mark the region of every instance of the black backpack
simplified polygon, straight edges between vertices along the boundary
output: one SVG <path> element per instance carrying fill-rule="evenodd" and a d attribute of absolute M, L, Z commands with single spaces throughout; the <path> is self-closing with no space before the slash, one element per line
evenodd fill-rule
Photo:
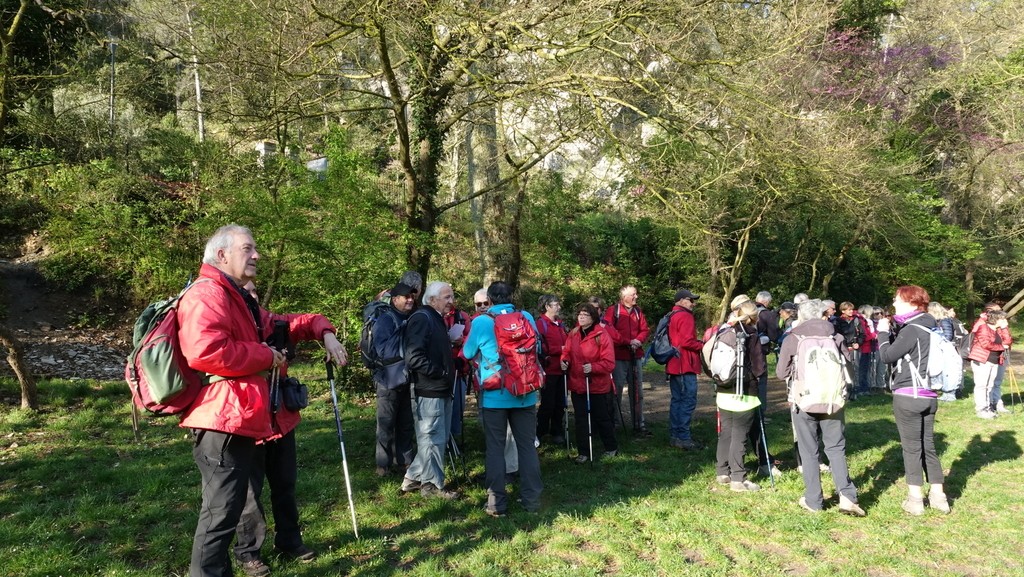
<path fill-rule="evenodd" d="M 669 333 L 669 326 L 671 317 L 679 311 L 671 311 L 661 318 L 658 324 L 651 344 L 649 350 L 649 354 L 658 364 L 665 365 L 673 358 L 679 356 L 679 350 L 670 344 Z"/>
<path fill-rule="evenodd" d="M 380 300 L 374 300 L 365 305 L 362 312 L 363 324 L 360 336 L 359 350 L 364 366 L 372 372 L 401 360 L 404 356 L 400 350 L 396 358 L 380 358 L 376 349 L 373 345 L 376 324 L 383 314 L 392 314 L 390 303 Z M 405 322 L 400 323 L 396 320 L 396 324 L 400 331 Z"/>

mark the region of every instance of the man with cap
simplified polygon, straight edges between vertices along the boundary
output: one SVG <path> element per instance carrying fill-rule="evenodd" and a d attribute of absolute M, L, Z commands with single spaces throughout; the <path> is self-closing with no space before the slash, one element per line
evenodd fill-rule
<path fill-rule="evenodd" d="M 393 466 L 402 473 L 413 461 L 414 424 L 409 384 L 407 379 L 403 354 L 403 328 L 413 309 L 416 294 L 414 288 L 404 283 L 400 282 L 387 292 L 390 296 L 389 305 L 377 321 L 372 339 L 372 345 L 379 360 L 393 360 L 374 370 L 373 379 L 376 387 L 377 405 L 376 449 L 375 454 L 377 476 L 386 476 Z"/>
<path fill-rule="evenodd" d="M 692 416 L 696 407 L 697 391 L 697 373 L 701 370 L 700 355 L 703 342 L 696 337 L 695 319 L 692 310 L 699 297 L 688 290 L 683 289 L 676 292 L 674 305 L 670 314 L 668 334 L 670 344 L 678 350 L 679 354 L 669 360 L 666 366 L 671 393 L 669 416 L 670 420 L 670 445 L 687 451 L 701 449 L 702 445 L 691 437 L 691 424 Z"/>

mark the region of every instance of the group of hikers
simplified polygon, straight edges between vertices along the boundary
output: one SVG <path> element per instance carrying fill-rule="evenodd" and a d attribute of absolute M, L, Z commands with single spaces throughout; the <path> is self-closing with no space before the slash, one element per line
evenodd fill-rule
<path fill-rule="evenodd" d="M 954 312 L 932 303 L 923 287 L 900 286 L 889 309 L 832 302 L 798 295 L 775 310 L 768 292 L 733 298 L 727 320 L 698 334 L 693 310 L 700 296 L 684 288 L 676 291 L 672 308 L 652 332 L 633 285 L 621 288 L 618 301 L 607 308 L 599 297 L 590 297 L 565 318 L 557 295 L 541 295 L 536 316 L 513 305 L 511 286 L 498 281 L 474 293 L 472 315 L 457 309 L 452 285 L 409 272 L 365 308 L 360 352 L 376 386 L 376 475 L 402 475 L 401 492 L 447 500 L 461 496 L 445 483 L 445 456 L 458 451 L 467 396 L 474 392 L 485 446 L 486 514 L 503 517 L 514 502 L 530 513 L 540 509 L 543 486 L 538 449 L 543 443 L 570 448 L 573 437 L 579 464 L 618 455 L 617 429 L 631 426 L 635 437 L 652 437 L 644 416 L 643 370 L 648 342 L 661 343 L 671 351 L 664 363 L 671 393 L 668 443 L 684 452 L 704 449 L 690 427 L 697 404 L 697 374 L 707 373 L 714 383 L 719 432 L 715 458 L 716 482 L 738 493 L 760 490 L 743 465 L 749 446 L 758 454 L 757 474 L 772 477 L 780 472 L 763 436 L 768 387 L 768 354 L 778 354 L 776 376 L 785 381 L 805 491 L 798 505 L 815 513 L 825 506 L 819 474 L 831 471 L 842 513 L 863 516 L 845 458 L 844 405 L 861 394 L 890 392 L 903 455 L 907 494 L 902 506 L 910 515 L 922 515 L 926 505 L 947 514 L 950 510 L 933 433 L 939 401 L 956 400 L 958 389 L 944 381 L 936 385 L 929 360 L 938 339 L 967 340 L 978 417 L 989 418 L 1004 411 L 999 390 L 1011 342 L 1004 312 L 991 303 L 970 332 L 957 327 Z M 286 350 L 267 344 L 276 326 L 287 325 L 290 340 L 322 340 L 329 363 L 346 364 L 350 361 L 329 320 L 318 314 L 274 315 L 260 306 L 254 283 L 260 257 L 251 230 L 228 224 L 208 239 L 198 282 L 181 296 L 178 308 L 180 348 L 190 367 L 211 376 L 180 421 L 194 435 L 193 455 L 202 477 L 202 503 L 193 543 L 190 576 L 233 575 L 231 550 L 247 576 L 262 577 L 271 573 L 260 552 L 268 531 L 260 493 L 267 481 L 274 520 L 274 546 L 284 558 L 311 562 L 317 554 L 302 541 L 295 492 L 297 473 L 295 432 L 301 407 L 278 404 L 266 377 L 287 372 Z M 575 426 L 570 435 L 567 411 L 571 403 Z M 517 500 L 508 496 L 511 483 L 517 484 Z"/>

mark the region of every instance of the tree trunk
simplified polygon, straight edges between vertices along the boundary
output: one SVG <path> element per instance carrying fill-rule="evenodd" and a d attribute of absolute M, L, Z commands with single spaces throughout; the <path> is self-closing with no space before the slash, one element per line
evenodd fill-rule
<path fill-rule="evenodd" d="M 22 358 L 22 345 L 6 326 L 0 325 L 0 343 L 8 349 L 7 360 L 18 379 L 21 391 L 21 409 L 38 410 L 38 397 L 36 383 L 27 369 Z"/>

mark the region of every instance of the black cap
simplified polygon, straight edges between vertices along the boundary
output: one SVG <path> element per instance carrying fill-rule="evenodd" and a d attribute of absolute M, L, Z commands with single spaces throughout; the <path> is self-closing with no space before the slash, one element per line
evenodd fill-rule
<path fill-rule="evenodd" d="M 676 302 L 684 298 L 687 298 L 695 301 L 699 299 L 699 296 L 694 294 L 686 289 L 681 289 L 676 292 L 674 302 Z"/>
<path fill-rule="evenodd" d="M 781 304 L 780 309 L 781 310 L 788 310 L 793 311 L 797 310 L 797 305 L 792 302 L 786 301 Z"/>
<path fill-rule="evenodd" d="M 409 296 L 414 292 L 414 288 L 406 284 L 399 282 L 392 288 L 389 292 L 391 296 Z"/>

